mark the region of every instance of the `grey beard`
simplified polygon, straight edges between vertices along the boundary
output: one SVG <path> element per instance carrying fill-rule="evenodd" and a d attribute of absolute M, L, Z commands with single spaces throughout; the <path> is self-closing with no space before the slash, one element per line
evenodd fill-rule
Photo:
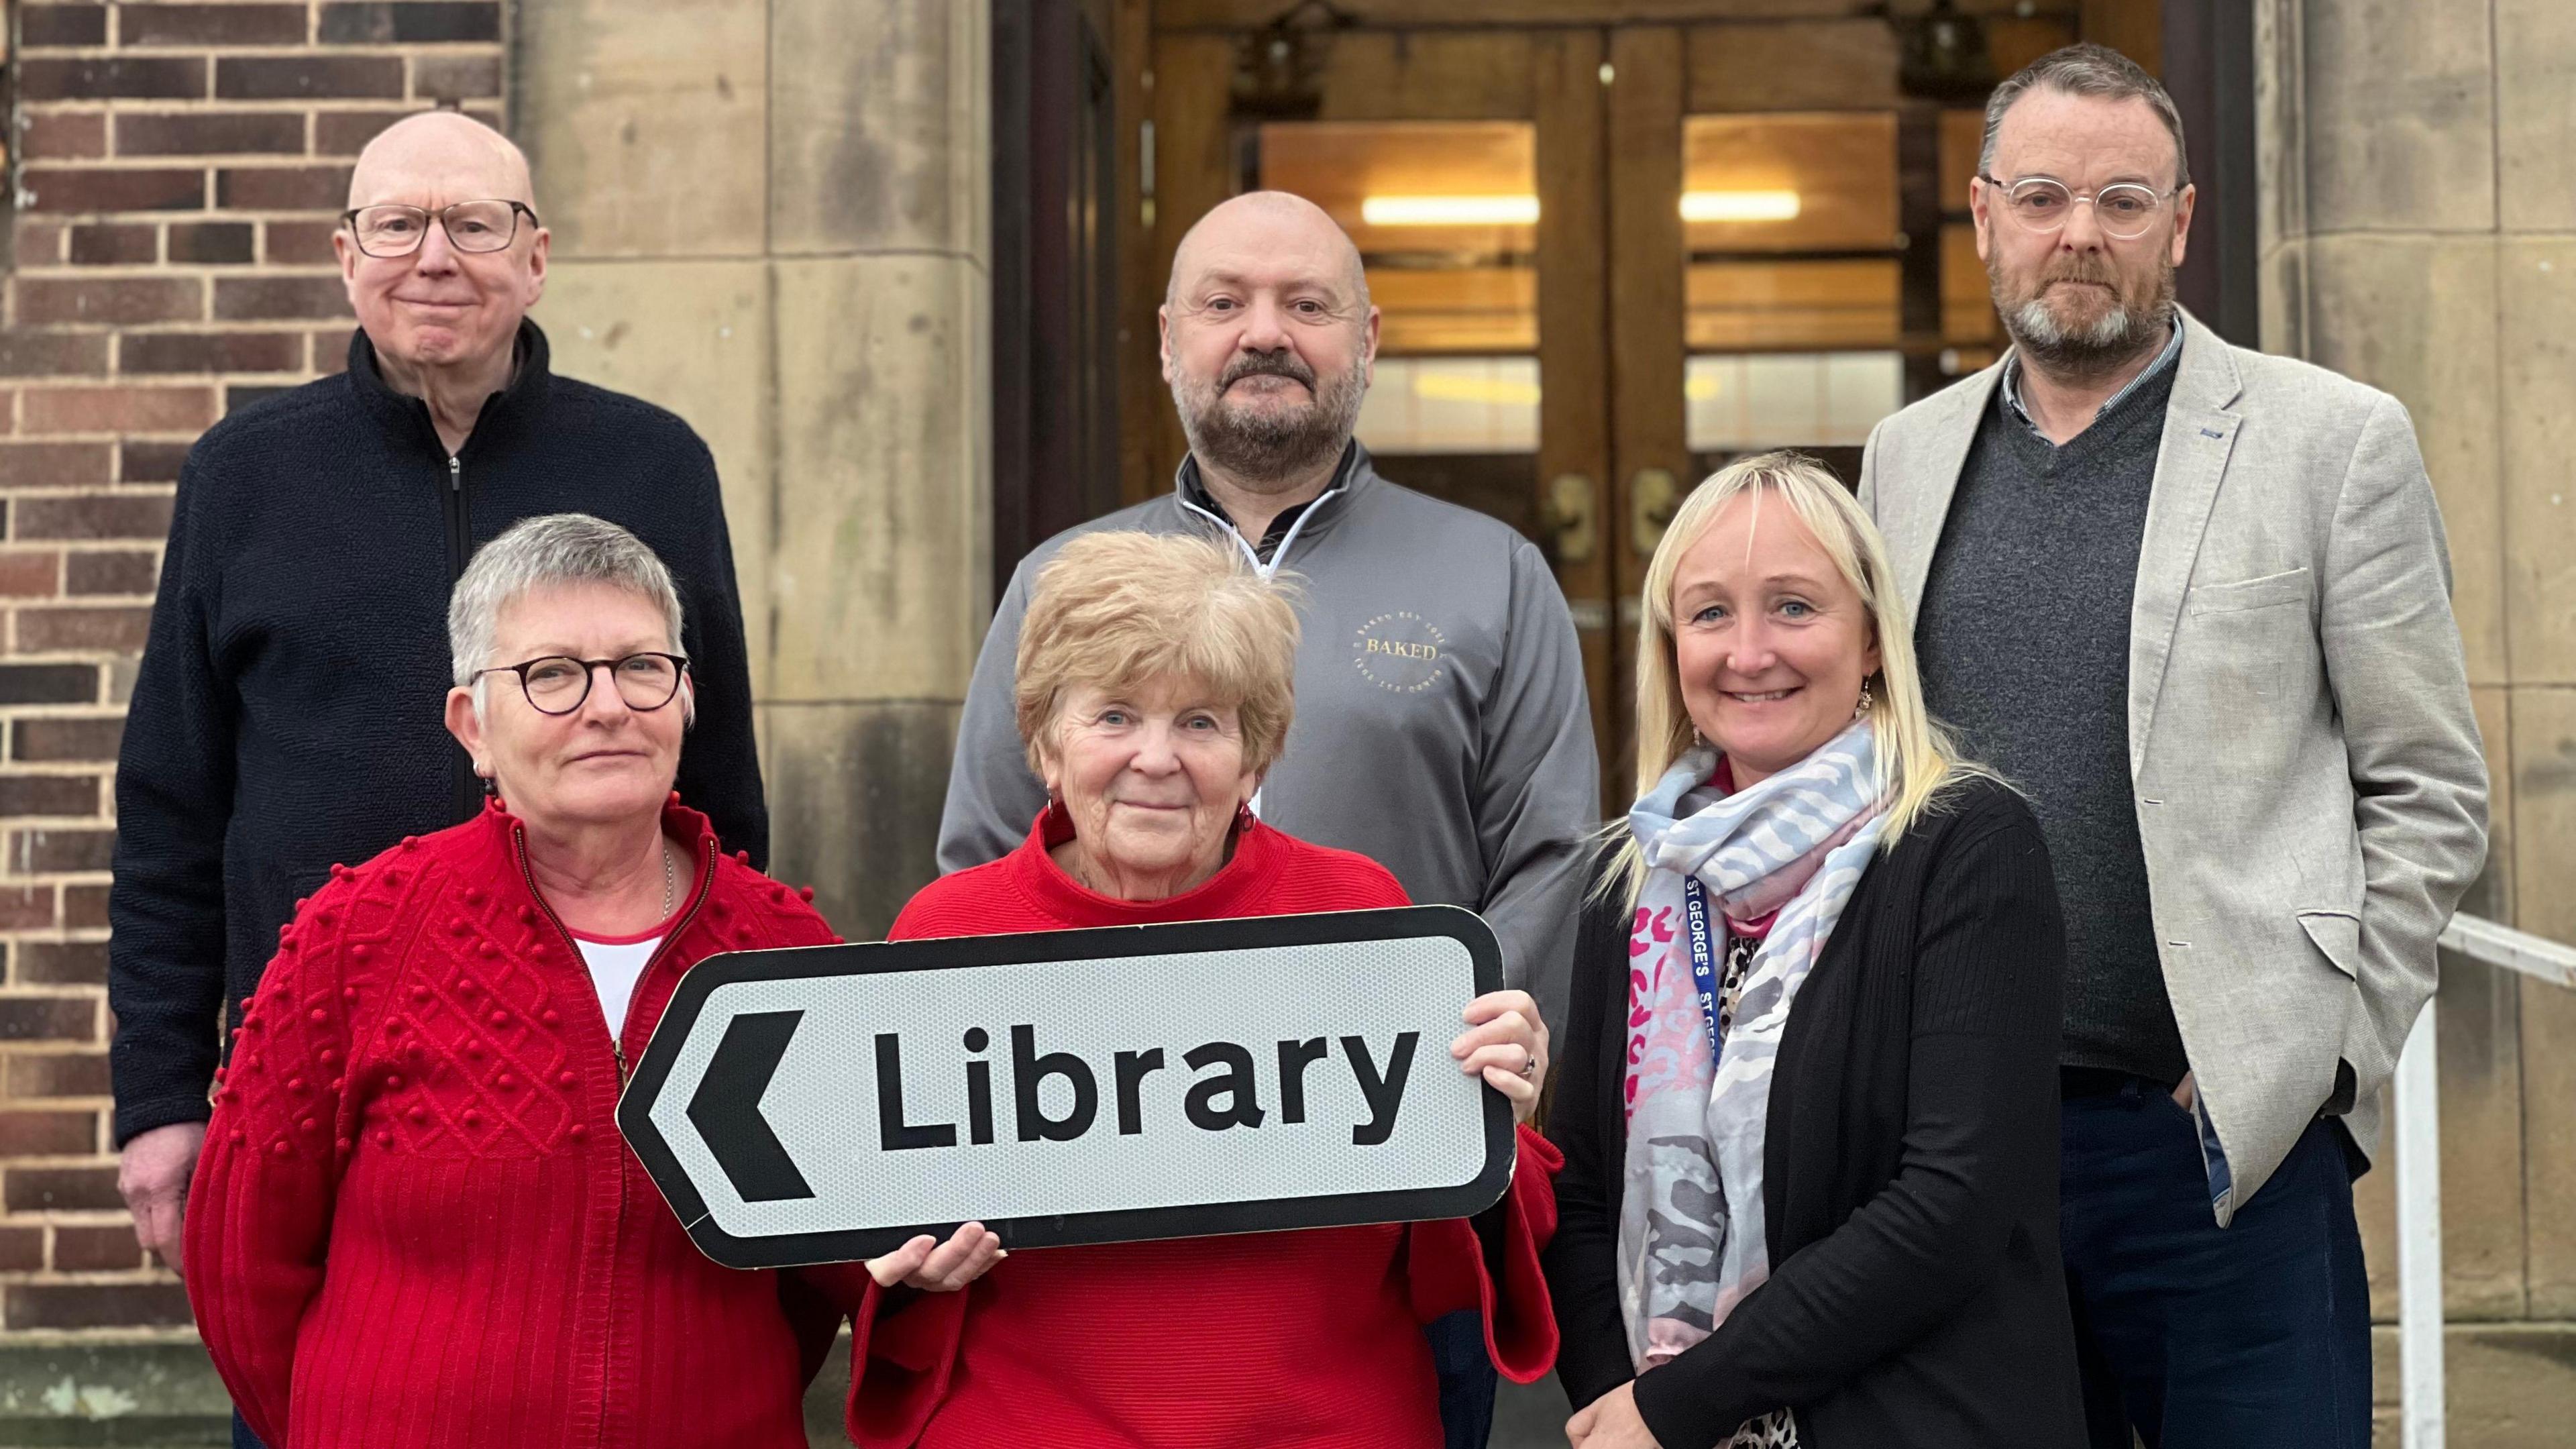
<path fill-rule="evenodd" d="M 1252 487 L 1293 482 L 1339 460 L 1353 432 L 1366 388 L 1356 368 L 1322 389 L 1309 405 L 1276 416 L 1229 408 L 1221 395 L 1188 382 L 1177 382 L 1172 390 L 1186 439 L 1202 466 L 1213 466 L 1229 478 Z"/>
<path fill-rule="evenodd" d="M 2112 371 L 2158 340 L 2173 313 L 2173 284 L 2169 275 L 2155 300 L 2148 308 L 2134 308 L 2124 301 L 2088 324 L 2070 328 L 2061 322 L 2042 297 L 2034 297 L 2003 314 L 2007 332 L 2025 355 L 2054 375 L 2079 376 Z"/>

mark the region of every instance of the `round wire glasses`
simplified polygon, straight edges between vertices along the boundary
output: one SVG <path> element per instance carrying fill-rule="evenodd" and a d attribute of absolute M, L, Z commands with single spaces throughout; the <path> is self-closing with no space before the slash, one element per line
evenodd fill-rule
<path fill-rule="evenodd" d="M 2097 226 L 2108 236 L 2127 241 L 2144 235 L 2155 226 L 2168 198 L 2179 192 L 2161 192 L 2140 183 L 2114 183 L 2091 193 L 2078 193 L 2053 178 L 2032 177 L 2009 183 L 1980 172 L 1979 179 L 2003 192 L 2003 208 L 2021 226 L 2035 233 L 2052 234 L 2062 229 L 2078 202 L 2089 202 L 2094 208 Z"/>
<path fill-rule="evenodd" d="M 543 656 L 514 665 L 494 666 L 474 672 L 476 677 L 497 671 L 517 674 L 529 703 L 541 713 L 559 716 L 574 713 L 586 702 L 597 670 L 608 669 L 619 697 L 629 709 L 644 713 L 664 707 L 677 693 L 689 660 L 683 655 L 656 652 L 642 652 L 615 659 L 580 660 L 567 656 Z"/>

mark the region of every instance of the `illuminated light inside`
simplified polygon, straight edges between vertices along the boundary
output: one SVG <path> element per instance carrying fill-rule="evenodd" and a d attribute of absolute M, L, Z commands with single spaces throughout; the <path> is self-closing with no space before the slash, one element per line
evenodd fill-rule
<path fill-rule="evenodd" d="M 1687 222 L 1774 222 L 1794 220 L 1801 214 L 1800 194 L 1793 190 L 1685 191 L 1680 202 L 1681 217 Z"/>
<path fill-rule="evenodd" d="M 1536 406 L 1541 400 L 1541 390 L 1538 384 L 1422 370 L 1413 376 L 1411 392 L 1416 396 L 1428 400 L 1518 406 Z"/>
<path fill-rule="evenodd" d="M 1370 227 L 1434 226 L 1529 225 L 1539 220 L 1539 198 L 1531 195 L 1432 196 L 1371 196 L 1362 201 L 1362 218 Z"/>

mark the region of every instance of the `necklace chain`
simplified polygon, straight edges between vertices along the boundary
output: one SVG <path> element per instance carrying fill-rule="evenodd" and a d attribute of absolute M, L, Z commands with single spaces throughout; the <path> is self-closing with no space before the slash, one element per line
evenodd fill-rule
<path fill-rule="evenodd" d="M 660 851 L 664 868 L 664 891 L 661 914 L 661 919 L 667 919 L 672 912 L 675 902 L 676 872 L 671 849 L 666 839 L 661 843 Z"/>

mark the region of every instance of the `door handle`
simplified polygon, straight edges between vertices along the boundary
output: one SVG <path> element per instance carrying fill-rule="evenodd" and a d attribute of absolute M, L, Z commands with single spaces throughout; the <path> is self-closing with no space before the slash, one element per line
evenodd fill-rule
<path fill-rule="evenodd" d="M 1681 494 L 1675 476 L 1670 470 L 1660 468 L 1640 469 L 1632 478 L 1630 488 L 1632 546 L 1640 557 L 1651 558 L 1678 509 Z"/>
<path fill-rule="evenodd" d="M 1566 564 L 1582 563 L 1593 557 L 1598 547 L 1599 525 L 1597 487 L 1588 475 L 1570 472 L 1557 475 L 1550 481 L 1543 503 L 1544 521 L 1554 540 L 1556 561 Z"/>

